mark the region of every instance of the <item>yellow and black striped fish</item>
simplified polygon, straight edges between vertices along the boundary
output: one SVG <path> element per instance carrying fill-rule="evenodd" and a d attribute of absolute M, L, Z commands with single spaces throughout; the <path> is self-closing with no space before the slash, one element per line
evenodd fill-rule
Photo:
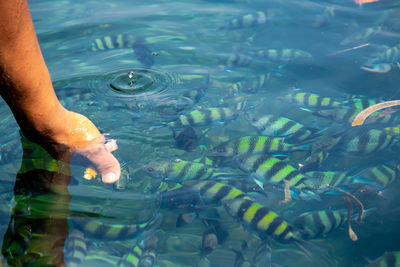
<path fill-rule="evenodd" d="M 284 117 L 273 115 L 266 115 L 259 118 L 256 118 L 250 115 L 247 115 L 247 118 L 252 125 L 257 128 L 260 134 L 280 137 L 286 137 L 285 140 L 289 143 L 296 143 L 304 141 L 312 137 L 316 136 L 316 134 L 319 130 L 304 125 L 286 117 Z"/>
<path fill-rule="evenodd" d="M 131 251 L 123 255 L 121 259 L 116 266 L 120 267 L 149 267 L 153 266 L 156 256 L 156 250 L 158 242 L 158 238 L 155 236 L 151 236 L 150 238 L 143 240 L 139 241 L 136 245 L 131 248 Z"/>
<path fill-rule="evenodd" d="M 246 109 L 247 105 L 247 102 L 239 102 L 234 109 L 226 107 L 216 107 L 206 108 L 198 110 L 193 110 L 187 114 L 183 114 L 179 116 L 177 120 L 168 124 L 170 127 L 191 126 L 207 125 L 214 122 L 223 121 L 229 121 L 234 119 L 239 116 L 240 112 Z"/>
<path fill-rule="evenodd" d="M 103 240 L 120 240 L 129 239 L 134 237 L 144 231 L 148 227 L 156 220 L 152 219 L 144 223 L 138 224 L 118 224 L 101 221 L 98 219 L 83 217 L 73 217 L 72 220 L 74 224 L 79 229 L 86 235 L 95 238 Z"/>
<path fill-rule="evenodd" d="M 229 140 L 215 147 L 210 150 L 209 155 L 216 156 L 231 157 L 240 155 L 259 154 L 273 154 L 289 152 L 289 151 L 304 150 L 304 148 L 299 147 L 286 143 L 284 137 L 258 136 L 247 136 L 230 140 Z"/>
<path fill-rule="evenodd" d="M 254 26 L 268 23 L 277 13 L 275 10 L 269 10 L 265 11 L 261 11 L 249 14 L 243 15 L 228 22 L 227 25 L 221 27 L 218 29 L 227 29 L 231 30 L 235 29 L 252 27 Z"/>
<path fill-rule="evenodd" d="M 299 172 L 296 168 L 285 162 L 277 158 L 272 156 L 262 155 L 250 155 L 248 156 L 241 156 L 237 158 L 237 162 L 239 166 L 242 170 L 251 174 L 260 182 L 262 183 L 279 184 L 283 184 L 283 180 L 287 180 L 291 188 L 301 189 L 308 188 L 307 184 L 306 184 L 309 177 Z"/>
<path fill-rule="evenodd" d="M 294 92 L 278 98 L 279 99 L 285 102 L 293 103 L 298 105 L 302 107 L 320 109 L 324 109 L 331 108 L 340 107 L 344 105 L 345 104 L 341 102 L 330 97 L 325 97 L 318 94 L 303 92 L 305 91 L 299 89 L 295 89 Z"/>
<path fill-rule="evenodd" d="M 212 181 L 189 181 L 184 183 L 187 187 L 188 186 L 192 187 L 195 191 L 199 193 L 201 198 L 205 203 L 214 204 L 224 203 L 227 201 L 238 198 L 249 198 L 245 193 L 238 189 L 230 185 L 218 182 Z"/>
<path fill-rule="evenodd" d="M 228 213 L 235 218 L 238 218 L 244 225 L 249 227 L 260 235 L 261 238 L 266 238 L 267 236 L 271 236 L 279 241 L 284 242 L 296 241 L 299 240 L 298 234 L 294 232 L 294 228 L 283 218 L 263 205 L 249 199 L 243 198 L 236 198 L 226 202 L 225 207 Z"/>
<path fill-rule="evenodd" d="M 348 175 L 347 172 L 333 171 L 310 171 L 303 174 L 307 175 L 310 178 L 308 184 L 309 186 L 313 185 L 314 189 L 328 189 L 325 184 L 327 184 L 338 187 L 348 185 L 354 183 L 354 179 L 353 177 Z"/>
<path fill-rule="evenodd" d="M 369 154 L 386 149 L 392 145 L 396 140 L 392 135 L 388 135 L 384 130 L 378 129 L 369 129 L 362 126 L 352 128 L 342 136 L 336 145 L 331 149 L 335 150 L 336 149 L 341 152 L 344 153 L 356 155 L 364 155 Z"/>
<path fill-rule="evenodd" d="M 142 168 L 147 174 L 154 178 L 160 178 L 166 181 L 170 181 L 179 182 L 187 180 L 205 180 L 222 176 L 232 175 L 232 174 L 221 172 L 219 172 L 214 168 L 206 164 L 196 162 L 188 161 L 178 159 L 174 161 L 164 161 L 158 162 L 154 161 L 147 164 Z"/>
<path fill-rule="evenodd" d="M 68 237 L 65 243 L 64 250 L 65 250 L 64 257 L 65 260 L 68 264 L 68 266 L 80 266 L 84 261 L 87 254 L 87 246 L 86 241 L 84 235 L 80 230 L 74 229 L 68 236 Z"/>
<path fill-rule="evenodd" d="M 257 92 L 260 88 L 265 88 L 266 83 L 271 79 L 272 73 L 267 73 L 269 74 L 263 74 L 251 79 L 245 79 L 245 80 L 234 83 L 228 92 L 228 96 L 236 95 L 238 93 L 253 93 Z"/>
<path fill-rule="evenodd" d="M 295 219 L 294 226 L 301 230 L 303 238 L 311 239 L 320 237 L 325 235 L 336 229 L 340 226 L 347 220 L 347 213 L 342 210 L 323 210 L 319 211 L 306 212 L 302 214 Z"/>
<path fill-rule="evenodd" d="M 386 187 L 396 180 L 396 176 L 397 178 L 400 172 L 400 164 L 394 162 L 390 162 L 385 164 L 381 164 L 376 166 L 369 167 L 356 174 L 355 177 L 369 180 L 376 183 L 380 186 L 382 187 Z M 368 183 L 368 181 L 364 182 Z"/>
<path fill-rule="evenodd" d="M 136 58 L 141 62 L 147 67 L 150 67 L 154 65 L 154 58 L 151 51 L 147 46 L 144 39 L 130 34 L 118 34 L 116 35 L 110 35 L 98 38 L 95 39 L 91 44 L 91 50 L 94 51 L 111 50 L 115 49 L 132 48 L 134 49 Z"/>
<path fill-rule="evenodd" d="M 308 59 L 313 57 L 310 53 L 303 50 L 297 49 L 262 49 L 252 52 L 252 53 L 255 57 L 262 58 L 281 63 L 287 63 L 287 62 L 299 59 Z"/>

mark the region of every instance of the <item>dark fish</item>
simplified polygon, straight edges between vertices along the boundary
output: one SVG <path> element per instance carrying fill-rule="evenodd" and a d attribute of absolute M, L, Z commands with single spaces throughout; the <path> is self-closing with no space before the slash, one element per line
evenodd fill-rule
<path fill-rule="evenodd" d="M 218 243 L 218 239 L 217 234 L 216 234 L 214 229 L 212 228 L 208 229 L 203 233 L 202 239 L 201 254 L 204 255 L 210 254 L 212 252 L 217 248 Z"/>
<path fill-rule="evenodd" d="M 173 137 L 175 141 L 175 146 L 178 148 L 188 151 L 192 151 L 196 149 L 198 144 L 198 137 L 196 133 L 192 127 L 188 126 L 189 127 L 185 127 L 182 131 L 178 132 L 176 132 L 173 128 Z"/>
<path fill-rule="evenodd" d="M 391 252 L 385 252 L 385 254 L 380 257 L 367 265 L 364 267 L 396 267 L 400 266 L 400 251 L 393 251 Z"/>

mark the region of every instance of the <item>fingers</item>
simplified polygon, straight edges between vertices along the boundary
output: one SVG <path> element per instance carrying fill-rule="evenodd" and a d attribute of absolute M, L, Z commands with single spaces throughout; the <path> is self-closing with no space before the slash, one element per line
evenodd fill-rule
<path fill-rule="evenodd" d="M 108 152 L 108 155 L 105 155 L 104 161 L 100 163 L 102 164 L 100 173 L 102 177 L 102 181 L 105 183 L 113 183 L 117 181 L 120 177 L 121 172 L 120 167 L 120 165 L 118 161 L 111 153 L 112 152 Z M 104 166 L 108 166 L 105 169 Z"/>
<path fill-rule="evenodd" d="M 77 152 L 88 159 L 92 164 L 94 169 L 99 172 L 101 176 L 104 183 L 113 183 L 117 181 L 120 177 L 121 172 L 120 165 L 118 161 L 111 152 L 115 151 L 118 147 L 115 140 L 111 140 L 110 142 L 95 145 L 88 148 L 78 150 Z"/>

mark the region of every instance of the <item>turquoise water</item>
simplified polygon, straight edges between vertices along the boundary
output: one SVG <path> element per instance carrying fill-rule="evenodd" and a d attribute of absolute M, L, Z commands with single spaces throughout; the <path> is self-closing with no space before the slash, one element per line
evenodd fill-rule
<path fill-rule="evenodd" d="M 400 4 L 395 1 L 381 1 L 359 5 L 351 1 L 263 1 L 259 0 L 225 1 L 52 1 L 36 0 L 29 3 L 40 45 L 52 78 L 57 95 L 64 106 L 89 117 L 107 138 L 116 139 L 120 148 L 115 153 L 122 166 L 121 182 L 116 185 L 104 185 L 96 179 L 86 180 L 82 177 L 88 164 L 70 164 L 71 175 L 65 174 L 50 156 L 36 145 L 21 137 L 15 120 L 4 102 L 0 102 L 0 138 L 1 204 L 0 231 L 2 237 L 2 260 L 12 266 L 28 265 L 43 266 L 65 261 L 68 266 L 116 266 L 136 246 L 143 246 L 142 266 L 151 266 L 145 259 L 154 261 L 154 266 L 363 266 L 387 252 L 400 250 L 398 228 L 400 218 L 397 191 L 399 185 L 398 134 L 384 127 L 397 126 L 400 118 L 396 107 L 371 119 L 368 126 L 350 129 L 352 117 L 338 118 L 341 113 L 355 114 L 369 105 L 399 98 L 400 22 Z M 349 239 L 347 224 L 347 203 L 342 194 L 324 187 L 325 182 L 305 171 L 345 172 L 350 182 L 337 185 L 360 199 L 367 211 L 358 223 L 358 208 L 353 201 L 352 228 L 359 238 L 356 242 Z M 255 153 L 259 163 L 248 163 L 252 158 L 247 150 L 258 148 L 254 140 L 236 145 L 237 152 L 227 155 L 214 148 L 224 142 L 247 136 L 273 135 L 287 143 L 288 148 L 265 151 L 275 163 L 261 164 L 266 158 Z M 330 232 L 311 237 L 297 223 L 302 213 L 321 210 L 326 212 L 337 211 L 344 216 L 342 224 Z M 234 206 L 248 200 L 217 200 L 217 188 L 213 192 L 199 189 L 199 180 L 213 181 L 232 186 L 244 192 L 247 198 L 272 211 L 256 212 L 256 205 L 234 212 Z M 287 118 L 302 124 L 310 136 L 304 138 L 285 133 L 282 125 L 272 130 L 273 120 L 258 129 L 254 122 L 267 115 Z M 284 241 L 270 226 L 262 232 L 261 218 L 273 220 L 272 210 L 284 221 L 279 226 L 294 225 L 294 239 Z M 283 205 L 285 183 L 281 180 L 288 172 L 297 173 L 297 168 L 308 182 L 290 185 L 293 200 Z M 48 182 L 59 179 L 70 182 L 67 189 L 48 190 Z M 177 173 L 159 174 L 164 162 L 177 166 Z M 254 167 L 274 164 L 274 169 L 265 177 Z M 320 153 L 328 154 L 322 162 L 309 161 Z M 189 172 L 197 159 L 205 169 Z M 161 189 L 167 187 L 178 187 L 184 184 L 184 190 Z M 322 116 L 328 114 L 337 116 L 335 120 Z M 281 177 L 270 178 L 280 172 Z M 381 181 L 390 176 L 388 183 Z"/>

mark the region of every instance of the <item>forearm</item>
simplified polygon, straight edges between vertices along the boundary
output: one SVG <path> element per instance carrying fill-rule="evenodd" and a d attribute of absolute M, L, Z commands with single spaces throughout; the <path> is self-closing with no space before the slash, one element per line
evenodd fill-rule
<path fill-rule="evenodd" d="M 52 131 L 50 127 L 52 121 L 57 119 L 57 114 L 63 113 L 64 109 L 59 102 L 54 92 L 49 74 L 40 50 L 26 0 L 0 0 L 0 15 L 1 19 L 0 28 L 0 93 L 10 107 L 20 126 L 24 132 L 33 132 L 38 131 L 47 132 Z"/>

